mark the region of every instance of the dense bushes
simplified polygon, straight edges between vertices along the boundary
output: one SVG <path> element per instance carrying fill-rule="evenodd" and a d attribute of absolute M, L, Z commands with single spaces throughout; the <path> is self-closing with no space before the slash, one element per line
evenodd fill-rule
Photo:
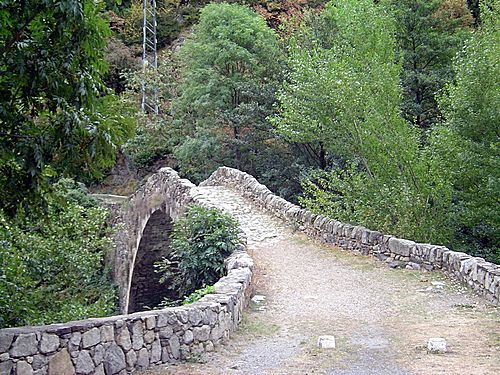
<path fill-rule="evenodd" d="M 114 288 L 108 279 L 103 263 L 104 256 L 111 246 L 106 225 L 107 211 L 98 207 L 95 201 L 85 193 L 79 185 L 70 180 L 62 180 L 53 187 L 58 190 L 50 201 L 44 218 L 19 213 L 13 221 L 0 214 L 0 327 L 43 324 L 109 315 L 115 311 L 116 296 Z"/>
<path fill-rule="evenodd" d="M 217 209 L 194 205 L 190 207 L 186 215 L 175 223 L 173 228 L 170 255 L 156 266 L 162 275 L 161 281 L 165 283 L 169 289 L 178 293 L 180 298 L 187 296 L 205 286 L 213 284 L 224 275 L 224 261 L 236 248 L 240 244 L 238 224 L 230 215 L 223 213 Z M 186 300 L 191 300 L 196 296 L 192 296 Z M 200 290 L 198 294 L 204 294 Z"/>

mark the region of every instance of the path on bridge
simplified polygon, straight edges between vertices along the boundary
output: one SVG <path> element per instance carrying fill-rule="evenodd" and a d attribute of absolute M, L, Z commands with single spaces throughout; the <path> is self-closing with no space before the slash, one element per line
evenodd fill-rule
<path fill-rule="evenodd" d="M 148 371 L 142 374 L 325 374 L 352 375 L 375 374 L 500 374 L 500 315 L 499 310 L 438 272 L 423 272 L 388 268 L 385 264 L 372 258 L 354 254 L 324 245 L 286 226 L 278 219 L 251 206 L 249 202 L 227 188 L 217 187 L 196 188 L 204 192 L 208 199 L 238 218 L 248 237 L 248 249 L 255 262 L 254 276 L 255 294 L 267 296 L 265 302 L 259 304 L 251 303 L 240 327 L 226 344 L 214 352 L 179 365 Z M 450 352 L 444 355 L 426 354 L 426 342 L 429 337 L 444 337 L 448 342 Z M 337 340 L 337 349 L 317 349 L 317 338 L 321 335 L 334 335 Z"/>

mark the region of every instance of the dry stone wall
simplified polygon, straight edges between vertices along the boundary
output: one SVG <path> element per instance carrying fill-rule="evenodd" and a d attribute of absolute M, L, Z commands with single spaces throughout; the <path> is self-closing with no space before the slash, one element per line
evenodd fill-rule
<path fill-rule="evenodd" d="M 219 280 L 215 285 L 215 293 L 204 297 L 198 302 L 184 306 L 111 317 L 85 320 L 45 326 L 14 328 L 0 330 L 0 374 L 5 375 L 15 374 L 20 375 L 69 375 L 78 374 L 113 375 L 118 374 L 123 375 L 155 365 L 170 363 L 212 350 L 224 341 L 241 321 L 242 313 L 250 295 L 253 262 L 246 252 L 243 246 L 226 260 L 227 275 Z"/>
<path fill-rule="evenodd" d="M 246 245 L 241 245 L 225 262 L 227 274 L 214 285 L 215 292 L 190 305 L 109 317 L 76 321 L 67 323 L 33 327 L 10 328 L 0 330 L 0 375 L 6 375 L 123 375 L 152 366 L 171 363 L 213 350 L 230 336 L 241 320 L 242 312 L 250 298 L 253 262 L 246 250 Z M 134 265 L 136 252 L 145 226 L 152 214 L 160 208 L 174 220 L 184 212 L 188 204 L 196 202 L 202 204 L 198 194 L 190 190 L 195 186 L 187 180 L 180 179 L 176 172 L 168 168 L 163 168 L 149 179 L 142 189 L 133 195 L 121 212 L 117 221 L 122 227 L 118 234 L 114 263 L 117 280 L 125 291 L 121 293 L 122 298 L 128 292 L 131 269 Z"/>
<path fill-rule="evenodd" d="M 474 257 L 462 252 L 456 252 L 442 246 L 420 243 L 388 235 L 359 226 L 351 225 L 337 221 L 301 208 L 275 195 L 265 186 L 259 183 L 255 178 L 248 174 L 232 168 L 221 167 L 208 179 L 201 184 L 206 186 L 215 185 L 226 186 L 236 190 L 253 201 L 257 205 L 271 212 L 275 215 L 289 222 L 293 222 L 307 233 L 321 239 L 322 241 L 350 250 L 372 255 L 394 266 L 418 269 L 423 268 L 428 270 L 440 269 L 445 273 L 468 285 L 494 303 L 498 304 L 500 297 L 500 266 L 486 261 L 482 258 Z"/>

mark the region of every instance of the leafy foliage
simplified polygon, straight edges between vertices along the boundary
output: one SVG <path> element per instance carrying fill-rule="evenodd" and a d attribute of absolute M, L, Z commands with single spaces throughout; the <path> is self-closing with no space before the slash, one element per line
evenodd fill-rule
<path fill-rule="evenodd" d="M 171 245 L 171 254 L 157 265 L 157 270 L 162 273 L 162 282 L 168 281 L 168 288 L 177 291 L 180 296 L 186 296 L 206 285 L 213 285 L 224 273 L 224 261 L 236 248 L 240 242 L 238 224 L 232 217 L 216 209 L 194 205 L 190 207 L 185 216 L 174 223 Z"/>
<path fill-rule="evenodd" d="M 204 296 L 215 292 L 215 287 L 211 285 L 209 285 L 205 287 L 204 288 L 195 290 L 195 291 L 188 296 L 185 297 L 183 301 L 183 305 L 185 305 L 193 303 L 199 300 Z"/>
<path fill-rule="evenodd" d="M 450 166 L 455 172 L 454 184 L 457 202 L 457 214 L 455 218 L 458 224 L 455 246 L 475 254 L 484 255 L 500 263 L 500 216 L 498 208 L 500 200 L 500 183 L 498 109 L 500 101 L 500 94 L 498 88 L 500 84 L 500 66 L 498 59 L 500 52 L 500 27 L 498 1 L 487 2 L 489 6 L 481 8 L 482 24 L 478 31 L 474 33 L 454 62 L 456 78 L 447 88 L 447 94 L 442 98 L 441 102 L 447 125 L 460 144 L 460 149 L 454 155 L 454 163 Z"/>
<path fill-rule="evenodd" d="M 115 311 L 116 294 L 103 267 L 103 260 L 106 253 L 111 247 L 111 242 L 106 224 L 107 211 L 97 206 L 95 201 L 87 195 L 80 185 L 71 180 L 65 179 L 56 184 L 58 194 L 51 198 L 45 218 L 41 219 L 32 215 L 26 216 L 19 214 L 13 221 L 0 214 L 0 327 L 43 324 L 109 315 Z"/>
<path fill-rule="evenodd" d="M 110 96 L 102 96 L 104 89 L 101 82 L 101 76 L 107 68 L 103 58 L 109 28 L 102 14 L 102 3 L 94 0 L 24 1 L 4 0 L 0 12 L 1 27 L 0 32 L 0 182 L 2 189 L 0 196 L 0 208 L 12 216 L 21 204 L 34 206 L 39 201 L 47 187 L 47 178 L 56 174 L 96 176 L 113 164 L 116 148 L 122 143 L 129 133 L 131 126 L 115 104 L 115 99 Z"/>
<path fill-rule="evenodd" d="M 428 128 L 439 121 L 440 117 L 436 97 L 446 83 L 453 78 L 451 62 L 467 34 L 468 28 L 472 23 L 472 17 L 463 0 L 395 0 L 390 2 L 395 14 L 397 23 L 397 47 L 398 53 L 403 62 L 403 67 L 401 79 L 403 87 L 403 94 L 402 111 L 405 118 L 420 128 Z"/>

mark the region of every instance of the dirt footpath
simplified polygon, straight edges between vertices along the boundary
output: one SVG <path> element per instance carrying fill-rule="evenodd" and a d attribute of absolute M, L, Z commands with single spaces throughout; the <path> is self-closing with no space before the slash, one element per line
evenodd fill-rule
<path fill-rule="evenodd" d="M 249 239 L 249 250 L 256 264 L 254 279 L 256 295 L 266 297 L 257 303 L 252 302 L 239 329 L 226 344 L 203 356 L 190 358 L 186 363 L 150 370 L 141 374 L 229 374 L 329 374 L 348 375 L 381 374 L 393 375 L 404 374 L 500 374 L 500 310 L 466 288 L 452 281 L 439 272 L 427 272 L 388 268 L 385 264 L 374 259 L 324 245 L 284 226 L 279 220 L 251 207 L 239 196 L 225 189 L 209 187 L 211 199 L 225 203 L 225 209 L 237 216 Z M 427 353 L 427 340 L 433 337 L 444 337 L 448 344 L 448 353 L 440 355 Z M 318 349 L 317 340 L 320 335 L 334 335 L 336 340 L 336 349 Z"/>

